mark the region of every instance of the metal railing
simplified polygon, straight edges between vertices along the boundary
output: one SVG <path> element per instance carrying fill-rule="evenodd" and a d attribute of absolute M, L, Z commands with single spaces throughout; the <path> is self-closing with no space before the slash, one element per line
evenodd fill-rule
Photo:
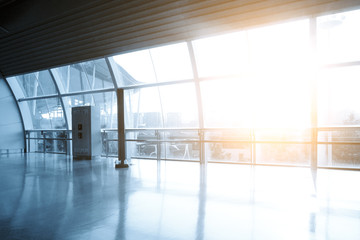
<path fill-rule="evenodd" d="M 57 153 L 71 155 L 71 130 L 25 130 L 27 150 L 29 152 Z"/>
<path fill-rule="evenodd" d="M 286 152 L 287 147 L 296 152 L 288 158 L 295 158 L 297 153 L 302 158 L 300 150 L 295 150 L 297 145 L 312 146 L 326 146 L 326 153 L 328 156 L 330 164 L 332 164 L 332 154 L 336 155 L 341 147 L 335 147 L 343 145 L 350 149 L 353 153 L 355 160 L 351 160 L 356 169 L 360 164 L 360 126 L 326 126 L 324 127 L 299 129 L 241 128 L 206 128 L 202 129 L 196 128 L 175 128 L 171 129 L 159 128 L 133 129 L 126 129 L 127 158 L 138 158 L 168 160 L 180 160 L 206 162 L 230 162 L 252 164 L 263 164 L 263 161 L 256 161 L 262 157 L 257 156 L 257 152 L 266 151 L 281 156 L 281 151 Z M 26 130 L 27 150 L 38 152 L 47 152 L 71 154 L 71 130 Z M 117 129 L 101 129 L 102 143 L 102 155 L 108 157 L 117 157 Z M 280 165 L 301 165 L 310 166 L 309 162 L 290 162 L 279 161 Z M 315 140 L 312 133 L 315 129 L 317 138 Z M 359 153 L 359 162 L 355 159 Z M 260 150 L 256 148 L 264 148 Z"/>

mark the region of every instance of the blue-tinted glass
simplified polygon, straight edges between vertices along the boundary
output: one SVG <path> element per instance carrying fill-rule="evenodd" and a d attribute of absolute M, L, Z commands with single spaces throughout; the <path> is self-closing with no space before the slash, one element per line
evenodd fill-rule
<path fill-rule="evenodd" d="M 65 93 L 83 91 L 93 90 L 100 89 L 109 88 L 113 87 L 113 83 L 110 72 L 104 59 L 97 59 L 99 60 L 90 61 L 66 66 L 52 69 L 53 74 L 55 78 L 59 84 L 59 88 L 61 93 Z"/>
<path fill-rule="evenodd" d="M 26 97 L 35 97 L 40 96 L 57 94 L 57 92 L 52 78 L 49 72 L 50 71 L 41 71 L 39 72 L 31 73 L 8 78 L 9 83 L 12 87 L 16 89 L 17 88 L 13 85 L 17 83 L 20 87 L 23 96 Z M 21 96 L 16 96 L 19 97 L 23 97 Z M 15 93 L 16 95 L 16 90 Z"/>
<path fill-rule="evenodd" d="M 122 54 L 109 58 L 119 87 L 135 85 L 147 83 L 162 82 L 191 79 L 193 77 L 191 64 L 188 50 L 186 42 L 144 50 L 123 54 Z"/>
<path fill-rule="evenodd" d="M 169 128 L 177 128 L 198 127 L 198 118 L 197 105 L 194 84 L 181 84 L 177 85 L 136 89 L 129 90 L 125 92 L 126 112 L 126 128 L 160 128 L 164 127 Z"/>
<path fill-rule="evenodd" d="M 126 115 L 125 124 L 126 128 L 159 128 L 164 127 L 164 121 L 162 113 L 162 109 L 161 105 L 160 94 L 158 87 L 151 87 L 147 88 L 135 89 L 125 91 L 125 104 L 126 102 L 125 111 L 125 117 Z"/>
<path fill-rule="evenodd" d="M 59 98 L 47 98 L 45 99 L 39 99 L 30 101 L 22 102 L 22 104 L 27 104 L 32 120 L 33 129 L 66 129 L 66 124 L 64 114 L 61 103 Z"/>

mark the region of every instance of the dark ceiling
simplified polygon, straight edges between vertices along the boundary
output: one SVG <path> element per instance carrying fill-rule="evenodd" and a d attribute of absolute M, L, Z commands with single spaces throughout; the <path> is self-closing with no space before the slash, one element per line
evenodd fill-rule
<path fill-rule="evenodd" d="M 37 26 L 53 20 L 60 17 L 68 12 L 72 11 L 74 12 L 82 7 L 86 6 L 86 4 L 90 2 L 86 0 L 63 0 L 59 1 L 55 0 L 0 0 L 0 37 L 5 37 L 8 35 L 14 34 L 33 28 Z"/>
<path fill-rule="evenodd" d="M 182 41 L 234 30 L 256 25 L 287 20 L 342 9 L 348 9 L 357 8 L 360 4 L 358 0 L 269 0 L 244 0 L 240 1 L 220 0 L 151 0 L 134 0 L 130 1 L 118 0 L 0 0 L 0 72 L 5 76 L 9 76 L 96 58 L 172 42 Z"/>

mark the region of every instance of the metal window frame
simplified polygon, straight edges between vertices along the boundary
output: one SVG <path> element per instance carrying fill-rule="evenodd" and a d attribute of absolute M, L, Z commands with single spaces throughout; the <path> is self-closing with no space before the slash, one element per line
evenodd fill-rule
<path fill-rule="evenodd" d="M 159 144 L 167 142 L 198 142 L 201 147 L 199 161 L 202 163 L 207 163 L 204 148 L 204 144 L 210 142 L 234 142 L 251 144 L 251 165 L 274 165 L 272 164 L 260 164 L 256 162 L 256 144 L 260 143 L 273 144 L 311 144 L 311 155 L 310 168 L 315 169 L 319 168 L 360 170 L 356 168 L 326 167 L 318 166 L 318 144 L 341 144 L 360 145 L 360 141 L 335 141 L 333 142 L 319 141 L 319 131 L 326 129 L 330 130 L 339 129 L 346 129 L 350 127 L 346 126 L 319 126 L 317 116 L 317 81 L 315 74 L 311 74 L 314 78 L 311 88 L 311 128 L 310 141 L 274 141 L 276 140 L 260 141 L 255 139 L 255 132 L 256 128 L 250 128 L 249 140 L 223 141 L 225 140 L 214 141 L 206 140 L 203 135 L 208 129 L 204 128 L 204 123 L 200 82 L 215 79 L 219 79 L 220 77 L 215 77 L 201 78 L 198 76 L 197 67 L 192 41 L 186 41 L 190 58 L 194 78 L 174 81 L 153 83 L 149 83 L 127 86 L 118 86 L 110 61 L 108 57 L 104 58 L 107 64 L 114 86 L 113 88 L 61 94 L 55 81 L 58 93 L 57 95 L 52 95 L 28 98 L 20 98 L 17 102 L 56 97 L 62 97 L 78 95 L 109 92 L 121 90 L 122 91 L 126 90 L 179 84 L 188 83 L 194 83 L 196 92 L 198 110 L 199 128 L 159 129 L 124 129 L 124 132 L 154 130 L 159 131 L 193 130 L 198 132 L 199 140 L 190 140 L 170 141 L 158 139 L 149 141 L 132 139 L 127 139 L 123 135 L 121 141 L 136 142 L 155 142 Z M 309 34 L 311 53 L 315 55 L 317 47 L 317 19 L 318 15 L 309 16 Z M 330 64 L 320 66 L 314 71 L 321 69 L 330 69 L 339 67 L 354 66 L 360 66 L 360 61 L 349 62 Z M 220 76 L 222 80 L 237 77 L 237 75 Z M 105 134 L 106 139 L 102 139 L 107 143 L 113 141 L 119 141 L 116 139 L 107 139 Z M 118 113 L 120 118 L 124 119 L 124 113 Z M 356 128 L 360 129 L 360 126 L 351 126 L 351 128 Z M 232 130 L 227 128 L 221 128 L 220 130 Z M 112 129 L 102 130 L 105 131 L 115 131 Z M 289 167 L 294 165 L 285 165 Z"/>

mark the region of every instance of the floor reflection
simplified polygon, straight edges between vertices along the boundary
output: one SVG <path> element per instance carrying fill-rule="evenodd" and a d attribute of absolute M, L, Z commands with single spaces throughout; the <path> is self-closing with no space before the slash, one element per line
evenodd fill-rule
<path fill-rule="evenodd" d="M 197 163 L 144 160 L 133 160 L 130 169 L 115 169 L 113 159 L 100 159 L 89 161 L 74 161 L 68 156 L 52 154 L 12 154 L 0 156 L 0 239 L 200 239 L 360 239 L 360 192 L 357 187 L 360 177 L 360 171 L 324 170 L 312 170 L 308 168 L 255 166 L 226 164 L 211 164 L 201 165 Z"/>

